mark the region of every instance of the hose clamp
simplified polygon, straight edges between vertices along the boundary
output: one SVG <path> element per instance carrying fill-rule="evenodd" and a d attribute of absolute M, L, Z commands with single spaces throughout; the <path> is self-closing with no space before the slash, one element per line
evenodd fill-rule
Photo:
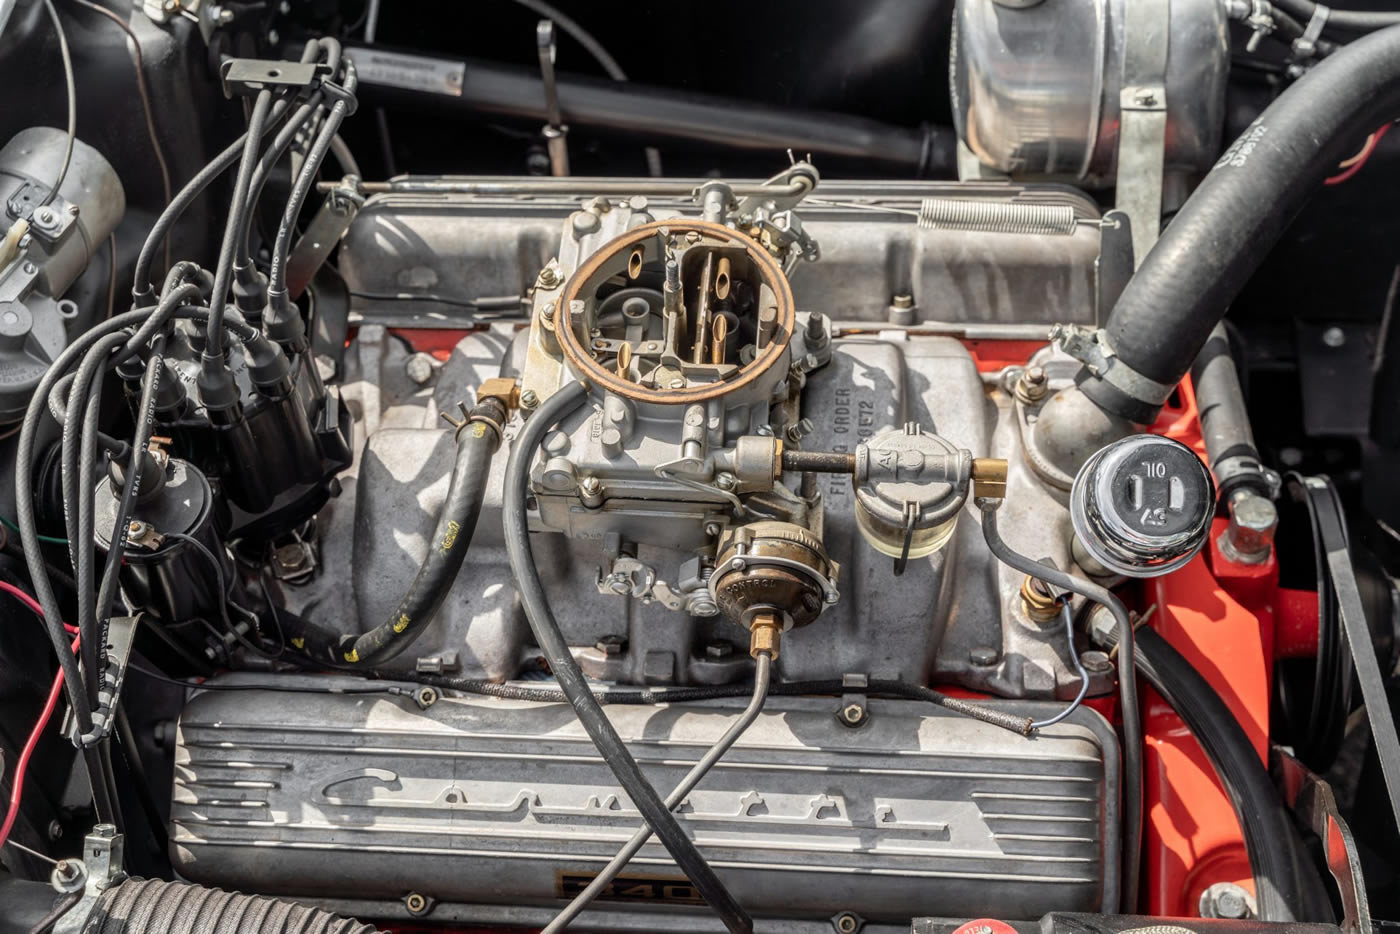
<path fill-rule="evenodd" d="M 1324 4 L 1318 3 L 1315 7 L 1302 35 L 1292 43 L 1292 50 L 1298 59 L 1305 60 L 1315 57 L 1318 52 L 1318 44 L 1329 17 L 1331 9 Z"/>
<path fill-rule="evenodd" d="M 1117 357 L 1103 329 L 1096 329 L 1081 325 L 1056 325 L 1051 332 L 1050 339 L 1068 355 L 1082 363 L 1089 373 L 1131 398 L 1155 407 L 1160 405 L 1171 396 L 1176 385 L 1161 383 L 1143 375 Z"/>

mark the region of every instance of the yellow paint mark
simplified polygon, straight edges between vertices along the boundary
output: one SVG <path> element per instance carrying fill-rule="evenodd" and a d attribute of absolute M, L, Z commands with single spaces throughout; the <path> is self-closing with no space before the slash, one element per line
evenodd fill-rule
<path fill-rule="evenodd" d="M 345 661 L 349 663 L 357 663 L 359 660 L 358 651 L 352 648 L 350 652 L 344 654 Z"/>
<path fill-rule="evenodd" d="M 305 639 L 298 637 L 290 639 L 292 645 L 299 650 L 304 650 L 305 646 Z"/>
<path fill-rule="evenodd" d="M 392 628 L 395 633 L 401 633 L 410 625 L 410 618 L 405 614 L 401 614 L 397 621 L 393 623 Z"/>
<path fill-rule="evenodd" d="M 482 422 L 473 422 L 470 430 L 474 438 L 480 439 L 485 435 L 487 428 Z"/>
<path fill-rule="evenodd" d="M 455 543 L 460 527 L 459 523 L 453 520 L 449 520 L 446 531 L 441 546 L 441 551 L 445 554 L 451 550 Z"/>

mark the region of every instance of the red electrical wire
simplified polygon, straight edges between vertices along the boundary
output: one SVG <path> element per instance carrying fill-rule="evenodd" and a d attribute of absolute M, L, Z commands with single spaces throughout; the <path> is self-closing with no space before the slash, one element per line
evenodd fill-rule
<path fill-rule="evenodd" d="M 1380 141 L 1386 134 L 1393 123 L 1386 123 L 1368 137 L 1361 150 L 1355 155 L 1340 164 L 1345 171 L 1325 179 L 1324 184 L 1331 186 L 1340 184 L 1348 180 L 1358 173 L 1366 164 L 1376 149 Z"/>
<path fill-rule="evenodd" d="M 43 613 L 42 607 L 33 597 L 23 590 L 5 581 L 0 581 L 0 591 L 9 594 L 17 599 L 42 619 Z M 77 634 L 77 627 L 64 622 L 64 629 L 70 634 Z"/>
<path fill-rule="evenodd" d="M 11 777 L 11 791 L 9 804 L 3 823 L 0 823 L 0 848 L 4 845 L 18 816 L 24 778 L 28 764 L 57 706 L 59 698 L 63 691 L 63 678 L 61 670 L 55 677 L 43 709 L 31 732 L 17 761 Z M 72 643 L 72 650 L 76 653 L 79 647 L 79 641 L 76 637 Z"/>
<path fill-rule="evenodd" d="M 11 790 L 9 804 L 3 821 L 0 825 L 0 848 L 5 844 L 18 816 L 25 774 L 30 760 L 56 708 L 64 687 L 61 669 L 55 676 L 45 704 L 21 752 L 11 776 Z M 42 618 L 42 608 L 33 597 L 21 589 L 1 580 L 0 591 L 14 596 Z M 70 646 L 75 654 L 79 647 L 79 638 L 74 638 Z M 77 628 L 65 623 L 64 628 L 71 633 L 75 633 Z"/>

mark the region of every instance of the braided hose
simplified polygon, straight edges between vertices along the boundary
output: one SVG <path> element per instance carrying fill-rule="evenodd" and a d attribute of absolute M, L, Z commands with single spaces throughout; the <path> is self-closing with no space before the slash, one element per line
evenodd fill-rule
<path fill-rule="evenodd" d="M 180 882 L 132 879 L 106 890 L 83 929 L 83 934 L 379 934 L 373 926 L 339 916 L 323 910 L 263 896 L 247 895 Z"/>

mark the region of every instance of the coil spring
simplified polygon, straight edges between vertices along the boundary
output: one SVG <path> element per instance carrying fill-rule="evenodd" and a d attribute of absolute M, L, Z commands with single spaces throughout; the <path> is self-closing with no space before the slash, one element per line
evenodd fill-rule
<path fill-rule="evenodd" d="M 920 203 L 917 226 L 924 229 L 951 229 L 1003 233 L 1066 235 L 1073 233 L 1076 221 L 1073 207 L 1068 205 L 1013 203 L 947 198 L 923 198 Z"/>

